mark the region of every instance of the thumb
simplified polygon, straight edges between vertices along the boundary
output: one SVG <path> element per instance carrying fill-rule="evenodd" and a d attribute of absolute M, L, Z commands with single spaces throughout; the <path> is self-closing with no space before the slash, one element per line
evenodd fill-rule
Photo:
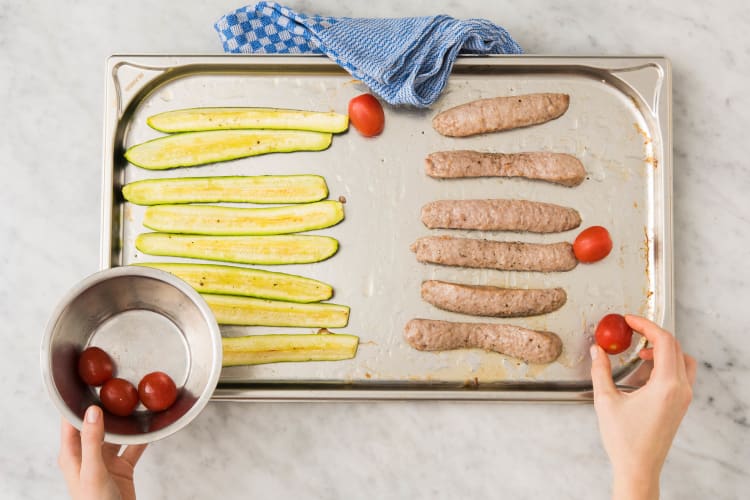
<path fill-rule="evenodd" d="M 86 411 L 81 432 L 81 480 L 96 482 L 106 477 L 107 470 L 103 460 L 102 452 L 102 448 L 104 436 L 104 426 L 102 410 L 97 405 L 92 405 Z"/>
<path fill-rule="evenodd" d="M 613 395 L 619 393 L 612 378 L 610 361 L 608 356 L 604 350 L 599 346 L 595 344 L 590 347 L 591 359 L 592 359 L 591 374 L 595 400 L 602 396 L 609 395 Z"/>

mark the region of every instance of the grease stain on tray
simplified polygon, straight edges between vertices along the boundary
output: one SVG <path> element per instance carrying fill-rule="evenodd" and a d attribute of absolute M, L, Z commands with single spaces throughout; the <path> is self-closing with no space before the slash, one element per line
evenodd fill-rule
<path fill-rule="evenodd" d="M 644 145 L 649 145 L 652 141 L 651 137 L 650 136 L 647 131 L 642 128 L 638 123 L 634 123 L 634 126 L 637 132 L 643 137 Z"/>

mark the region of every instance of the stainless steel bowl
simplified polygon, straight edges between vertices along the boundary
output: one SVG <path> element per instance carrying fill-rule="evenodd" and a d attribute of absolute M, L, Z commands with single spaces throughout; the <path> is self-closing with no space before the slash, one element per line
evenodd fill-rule
<path fill-rule="evenodd" d="M 46 330 L 41 349 L 41 364 L 43 379 L 51 398 L 66 419 L 80 430 L 84 413 L 89 404 L 98 404 L 98 389 L 86 385 L 77 374 L 77 358 L 84 348 L 95 346 L 104 349 L 115 361 L 115 376 L 129 380 L 135 387 L 145 374 L 161 370 L 171 376 L 180 390 L 177 401 L 167 411 L 152 413 L 140 405 L 130 417 L 119 417 L 105 411 L 105 441 L 119 444 L 137 444 L 151 442 L 173 434 L 194 419 L 206 405 L 217 384 L 221 369 L 222 351 L 220 331 L 212 312 L 199 294 L 187 284 L 173 275 L 156 269 L 136 266 L 125 266 L 105 270 L 89 276 L 69 291 L 53 313 Z"/>

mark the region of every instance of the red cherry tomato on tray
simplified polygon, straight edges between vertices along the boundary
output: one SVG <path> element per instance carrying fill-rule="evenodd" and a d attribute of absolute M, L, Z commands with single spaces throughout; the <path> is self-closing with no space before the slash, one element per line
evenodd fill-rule
<path fill-rule="evenodd" d="M 100 392 L 100 399 L 104 407 L 113 414 L 119 416 L 127 416 L 133 413 L 139 402 L 138 393 L 134 386 L 126 380 L 119 378 L 112 378 L 103 385 Z"/>
<path fill-rule="evenodd" d="M 89 347 L 84 350 L 79 357 L 78 362 L 78 372 L 80 377 L 86 384 L 94 386 L 100 386 L 113 377 L 114 369 L 114 363 L 108 354 L 103 350 L 97 347 Z"/>
<path fill-rule="evenodd" d="M 171 406 L 177 398 L 177 389 L 173 380 L 165 373 L 156 371 L 145 375 L 138 385 L 138 393 L 141 401 L 149 410 L 157 412 L 165 410 Z"/>
<path fill-rule="evenodd" d="M 353 126 L 365 137 L 373 137 L 378 135 L 383 131 L 384 127 L 385 117 L 383 108 L 379 101 L 371 94 L 363 94 L 354 98 L 349 102 L 348 109 L 349 118 Z"/>
<path fill-rule="evenodd" d="M 610 354 L 618 354 L 628 349 L 631 343 L 633 332 L 623 316 L 618 314 L 610 314 L 603 317 L 597 326 L 595 333 L 595 337 L 597 344 Z"/>
<path fill-rule="evenodd" d="M 580 262 L 589 263 L 595 262 L 603 259 L 612 251 L 612 241 L 606 228 L 599 226 L 593 226 L 584 230 L 578 235 L 573 244 L 573 250 L 576 257 Z"/>

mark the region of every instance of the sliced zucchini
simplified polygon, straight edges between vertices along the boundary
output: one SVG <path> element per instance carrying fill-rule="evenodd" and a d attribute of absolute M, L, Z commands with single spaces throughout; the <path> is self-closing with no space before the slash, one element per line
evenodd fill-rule
<path fill-rule="evenodd" d="M 232 202 L 265 203 L 269 204 L 282 203 L 303 203 L 319 201 L 329 196 L 325 178 L 317 175 L 297 175 L 269 176 L 234 176 L 158 179 L 141 180 L 127 184 L 121 190 L 126 200 L 139 205 L 150 205 L 192 203 Z"/>
<path fill-rule="evenodd" d="M 205 293 L 248 296 L 276 300 L 305 303 L 316 302 L 330 299 L 333 293 L 332 287 L 325 283 L 309 278 L 288 274 L 241 267 L 207 264 L 159 263 L 143 263 L 139 265 L 160 269 L 170 273 L 184 280 L 199 292 Z"/>
<path fill-rule="evenodd" d="M 269 235 L 301 232 L 329 227 L 344 219 L 343 203 L 332 200 L 328 200 L 315 203 L 266 208 L 240 208 L 205 205 L 161 205 L 151 206 L 146 209 L 143 221 L 144 226 L 159 231 L 184 234 L 226 235 Z"/>
<path fill-rule="evenodd" d="M 336 133 L 345 131 L 348 127 L 348 115 L 331 112 L 321 112 L 287 109 L 244 107 L 208 107 L 202 108 L 181 109 L 162 113 L 147 118 L 148 125 L 157 130 L 168 133 L 228 129 L 278 129 L 301 130 Z"/>
<path fill-rule="evenodd" d="M 276 152 L 311 151 L 323 150 L 329 147 L 332 137 L 330 133 L 290 130 L 218 130 L 214 131 L 191 132 L 166 136 L 133 146 L 125 152 L 125 158 L 133 164 L 146 169 L 157 170 L 205 164 Z"/>
<path fill-rule="evenodd" d="M 338 248 L 338 240 L 325 236 L 300 235 L 258 236 L 219 236 L 185 235 L 165 233 L 145 233 L 138 236 L 135 243 L 137 249 L 147 254 L 191 258 L 260 265 L 313 263 L 324 260 L 335 254 Z"/>
<path fill-rule="evenodd" d="M 359 338 L 353 335 L 339 334 L 269 334 L 227 338 L 222 338 L 223 350 L 223 366 L 253 365 L 267 363 L 305 361 L 334 361 L 354 358 L 357 350 Z"/>
<path fill-rule="evenodd" d="M 349 315 L 349 307 L 336 304 L 322 303 L 304 304 L 235 296 L 208 294 L 203 294 L 204 299 L 212 310 L 219 324 L 230 325 L 261 326 L 338 328 L 347 326 Z"/>

